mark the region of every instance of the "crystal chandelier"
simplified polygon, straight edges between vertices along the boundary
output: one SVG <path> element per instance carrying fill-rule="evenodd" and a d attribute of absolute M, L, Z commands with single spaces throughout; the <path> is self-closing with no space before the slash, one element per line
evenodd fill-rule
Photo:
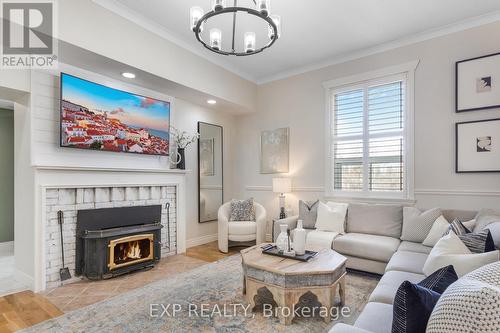
<path fill-rule="evenodd" d="M 259 53 L 272 46 L 281 35 L 281 18 L 277 15 L 270 15 L 270 0 L 252 0 L 254 5 L 253 8 L 247 7 L 238 7 L 238 0 L 234 0 L 233 7 L 226 7 L 226 0 L 212 0 L 211 10 L 205 14 L 203 8 L 199 7 L 192 7 L 190 10 L 190 29 L 194 32 L 197 39 L 204 47 L 216 53 L 224 55 L 243 56 L 253 55 Z M 238 50 L 236 46 L 236 38 L 235 34 L 237 21 L 237 13 L 240 12 L 255 16 L 265 21 L 268 25 L 268 38 L 267 42 L 263 47 L 257 48 L 257 37 L 255 32 L 249 31 L 245 32 L 243 36 L 243 47 Z M 228 13 L 233 13 L 232 36 L 232 45 L 230 50 L 224 50 L 222 46 L 222 31 L 216 27 L 209 30 L 209 41 L 205 41 L 201 35 L 206 22 L 217 15 L 225 14 Z"/>

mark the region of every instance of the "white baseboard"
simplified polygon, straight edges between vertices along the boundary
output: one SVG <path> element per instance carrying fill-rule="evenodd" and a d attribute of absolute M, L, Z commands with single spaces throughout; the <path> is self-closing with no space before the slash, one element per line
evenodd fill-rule
<path fill-rule="evenodd" d="M 0 245 L 0 255 L 6 255 L 13 254 L 14 252 L 14 242 L 12 241 L 8 241 L 10 242 L 1 242 Z"/>
<path fill-rule="evenodd" d="M 195 238 L 189 239 L 188 239 L 186 243 L 186 247 L 189 248 L 205 244 L 212 242 L 217 241 L 218 237 L 218 235 L 216 234 L 210 234 L 212 235 L 207 235 Z"/>

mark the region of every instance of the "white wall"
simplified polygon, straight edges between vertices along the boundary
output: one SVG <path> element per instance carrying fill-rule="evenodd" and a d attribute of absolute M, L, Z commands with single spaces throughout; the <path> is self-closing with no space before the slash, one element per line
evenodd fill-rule
<path fill-rule="evenodd" d="M 35 235 L 36 229 L 34 224 L 35 218 L 35 173 L 31 166 L 31 123 L 30 108 L 31 102 L 30 95 L 26 95 L 14 104 L 14 168 L 14 246 L 15 262 L 16 268 L 21 274 L 25 275 L 30 279 L 34 278 L 35 270 Z"/>
<path fill-rule="evenodd" d="M 235 186 L 233 179 L 233 172 L 237 171 L 234 166 L 236 148 L 235 144 L 237 132 L 235 128 L 236 126 L 236 121 L 234 117 L 220 113 L 180 100 L 176 100 L 176 104 L 177 110 L 187 110 L 184 112 L 176 112 L 173 120 L 173 124 L 182 129 L 192 132 L 197 132 L 197 122 L 200 121 L 222 126 L 223 128 L 223 136 L 224 145 L 223 149 L 224 159 L 224 200 L 226 201 L 232 198 L 233 194 L 232 190 Z M 188 199 L 187 214 L 187 230 L 188 246 L 199 244 L 204 240 L 216 240 L 217 228 L 217 222 L 198 223 L 198 200 L 196 194 L 198 190 L 197 167 L 197 151 L 195 145 L 187 151 L 186 156 L 187 164 L 186 168 L 193 171 L 188 177 L 186 186 L 188 193 L 192 193 L 192 203 Z"/>
<path fill-rule="evenodd" d="M 298 198 L 310 199 L 324 197 L 324 121 L 325 99 L 322 82 L 420 59 L 415 78 L 415 187 L 418 206 L 441 206 L 447 208 L 477 209 L 483 207 L 498 207 L 500 200 L 500 174 L 455 174 L 454 169 L 454 122 L 500 117 L 500 110 L 493 110 L 456 114 L 454 110 L 454 66 L 456 61 L 497 52 L 499 51 L 500 23 L 495 23 L 374 55 L 258 86 L 258 112 L 238 119 L 238 147 L 246 147 L 236 151 L 236 163 L 234 167 L 237 171 L 240 182 L 236 183 L 235 193 L 241 197 L 253 196 L 255 200 L 266 205 L 272 218 L 278 211 L 278 196 L 270 192 L 273 175 L 259 175 L 259 138 L 261 130 L 290 127 L 290 175 L 293 179 L 294 193 L 286 197 L 297 213 Z"/>

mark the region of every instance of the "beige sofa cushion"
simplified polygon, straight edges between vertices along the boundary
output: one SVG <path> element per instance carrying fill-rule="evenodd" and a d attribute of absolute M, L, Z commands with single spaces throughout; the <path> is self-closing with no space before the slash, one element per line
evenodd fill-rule
<path fill-rule="evenodd" d="M 347 233 L 360 233 L 378 235 L 399 238 L 401 235 L 403 215 L 403 207 L 398 205 L 387 205 L 365 204 L 350 204 L 348 209 L 347 218 Z"/>
<path fill-rule="evenodd" d="M 360 315 L 356 321 L 354 326 L 375 333 L 386 333 L 391 332 L 392 327 L 393 313 L 393 306 L 389 304 L 386 304 L 374 302 L 369 302 L 365 307 L 363 311 Z"/>
<path fill-rule="evenodd" d="M 402 241 L 397 251 L 401 251 L 414 252 L 428 254 L 431 252 L 432 248 L 424 245 L 421 243 L 412 242 L 406 241 Z"/>
<path fill-rule="evenodd" d="M 393 304 L 394 298 L 398 288 L 404 281 L 408 281 L 412 283 L 417 283 L 425 279 L 425 275 L 398 271 L 389 271 L 382 277 L 379 283 L 370 296 L 369 302 L 376 302 L 388 304 Z"/>
<path fill-rule="evenodd" d="M 385 274 L 385 269 L 387 264 L 388 263 L 374 260 L 355 257 L 343 254 L 347 259 L 346 267 L 350 269 L 381 275 Z"/>
<path fill-rule="evenodd" d="M 423 274 L 423 268 L 427 258 L 428 258 L 428 254 L 412 252 L 402 251 L 396 252 L 387 265 L 386 272 L 391 271 L 400 271 L 414 273 L 419 274 Z"/>
<path fill-rule="evenodd" d="M 388 262 L 399 246 L 400 240 L 395 238 L 383 236 L 371 235 L 359 233 L 350 233 L 337 237 L 334 241 L 334 250 L 338 251 L 339 253 L 351 256 L 384 262 Z"/>

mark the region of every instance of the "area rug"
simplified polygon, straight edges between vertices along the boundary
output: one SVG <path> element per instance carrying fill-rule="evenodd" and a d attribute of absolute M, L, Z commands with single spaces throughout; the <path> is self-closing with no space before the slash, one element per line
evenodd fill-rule
<path fill-rule="evenodd" d="M 353 323 L 366 303 L 368 298 L 379 279 L 375 277 L 349 273 L 347 277 L 346 305 L 350 310 L 349 315 L 326 324 L 320 317 L 295 318 L 291 326 L 282 326 L 277 318 L 266 316 L 258 308 L 253 312 L 243 310 L 247 305 L 242 294 L 242 272 L 240 255 L 235 255 L 220 261 L 202 266 L 191 271 L 176 275 L 90 306 L 70 312 L 22 331 L 24 333 L 52 332 L 57 333 L 80 332 L 90 333 L 95 332 L 131 333 L 144 332 L 173 332 L 177 333 L 200 332 L 256 332 L 260 333 L 285 332 L 325 332 L 337 322 Z M 264 301 L 266 295 L 261 295 Z"/>

